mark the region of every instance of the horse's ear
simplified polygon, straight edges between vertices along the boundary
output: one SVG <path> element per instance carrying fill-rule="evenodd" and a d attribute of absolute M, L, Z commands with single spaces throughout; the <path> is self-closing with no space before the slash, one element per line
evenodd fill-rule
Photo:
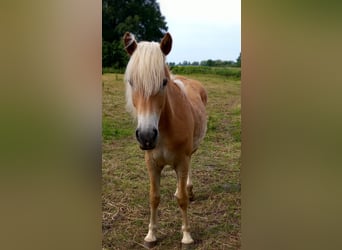
<path fill-rule="evenodd" d="M 172 38 L 170 34 L 170 33 L 167 32 L 164 36 L 162 40 L 161 39 L 160 47 L 164 55 L 168 55 L 171 50 L 172 46 Z"/>
<path fill-rule="evenodd" d="M 123 39 L 125 47 L 125 49 L 129 55 L 132 55 L 135 50 L 137 46 L 137 43 L 135 39 L 134 35 L 128 32 L 127 31 L 124 35 Z"/>

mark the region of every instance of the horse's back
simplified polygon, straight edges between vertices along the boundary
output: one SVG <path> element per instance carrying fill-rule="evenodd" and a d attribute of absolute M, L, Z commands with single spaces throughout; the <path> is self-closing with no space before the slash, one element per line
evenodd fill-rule
<path fill-rule="evenodd" d="M 187 77 L 177 75 L 176 77 L 175 75 L 175 79 L 182 82 L 184 85 L 187 96 L 191 99 L 195 99 L 199 96 L 201 101 L 205 107 L 206 103 L 207 105 L 207 93 L 205 89 L 201 83 L 199 81 L 191 79 L 185 78 Z"/>

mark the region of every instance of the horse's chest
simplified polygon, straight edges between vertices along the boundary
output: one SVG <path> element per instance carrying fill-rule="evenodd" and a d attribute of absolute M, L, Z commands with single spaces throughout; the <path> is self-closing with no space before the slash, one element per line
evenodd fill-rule
<path fill-rule="evenodd" d="M 173 165 L 175 156 L 174 157 L 174 153 L 170 151 L 165 148 L 159 148 L 161 149 L 154 150 L 152 154 L 153 158 L 158 164 L 158 165 L 162 166 L 169 165 Z"/>

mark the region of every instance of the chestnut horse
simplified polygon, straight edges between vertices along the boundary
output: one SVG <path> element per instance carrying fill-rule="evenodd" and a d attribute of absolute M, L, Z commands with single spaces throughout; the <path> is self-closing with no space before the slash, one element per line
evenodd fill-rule
<path fill-rule="evenodd" d="M 164 166 L 169 165 L 174 168 L 177 178 L 177 187 L 175 195 L 182 213 L 182 227 L 183 237 L 181 241 L 184 244 L 192 244 L 193 240 L 190 234 L 190 228 L 187 216 L 188 200 L 193 198 L 190 165 L 191 156 L 197 149 L 206 132 L 207 117 L 205 107 L 207 100 L 207 94 L 200 82 L 182 77 L 175 77 L 170 73 L 165 61 L 166 55 L 170 52 L 172 45 L 172 39 L 170 34 L 166 33 L 160 43 L 152 42 L 137 42 L 133 34 L 126 32 L 123 38 L 126 50 L 130 57 L 125 73 L 126 95 L 127 108 L 137 120 L 136 137 L 141 149 L 145 151 L 145 160 L 149 174 L 150 184 L 150 221 L 147 235 L 144 240 L 146 245 L 152 246 L 156 243 L 157 215 L 157 210 L 160 200 L 160 175 Z"/>

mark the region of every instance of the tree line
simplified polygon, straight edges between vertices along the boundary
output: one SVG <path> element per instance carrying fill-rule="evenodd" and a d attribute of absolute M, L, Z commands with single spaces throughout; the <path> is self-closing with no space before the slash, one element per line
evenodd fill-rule
<path fill-rule="evenodd" d="M 241 67 L 241 52 L 239 56 L 235 61 L 228 60 L 230 61 L 218 60 L 214 60 L 210 59 L 201 61 L 192 61 L 194 62 L 186 61 L 180 62 L 176 64 L 175 62 L 168 62 L 168 65 L 172 67 L 173 66 L 200 66 L 219 67 L 226 67 L 224 66 L 233 67 Z"/>

